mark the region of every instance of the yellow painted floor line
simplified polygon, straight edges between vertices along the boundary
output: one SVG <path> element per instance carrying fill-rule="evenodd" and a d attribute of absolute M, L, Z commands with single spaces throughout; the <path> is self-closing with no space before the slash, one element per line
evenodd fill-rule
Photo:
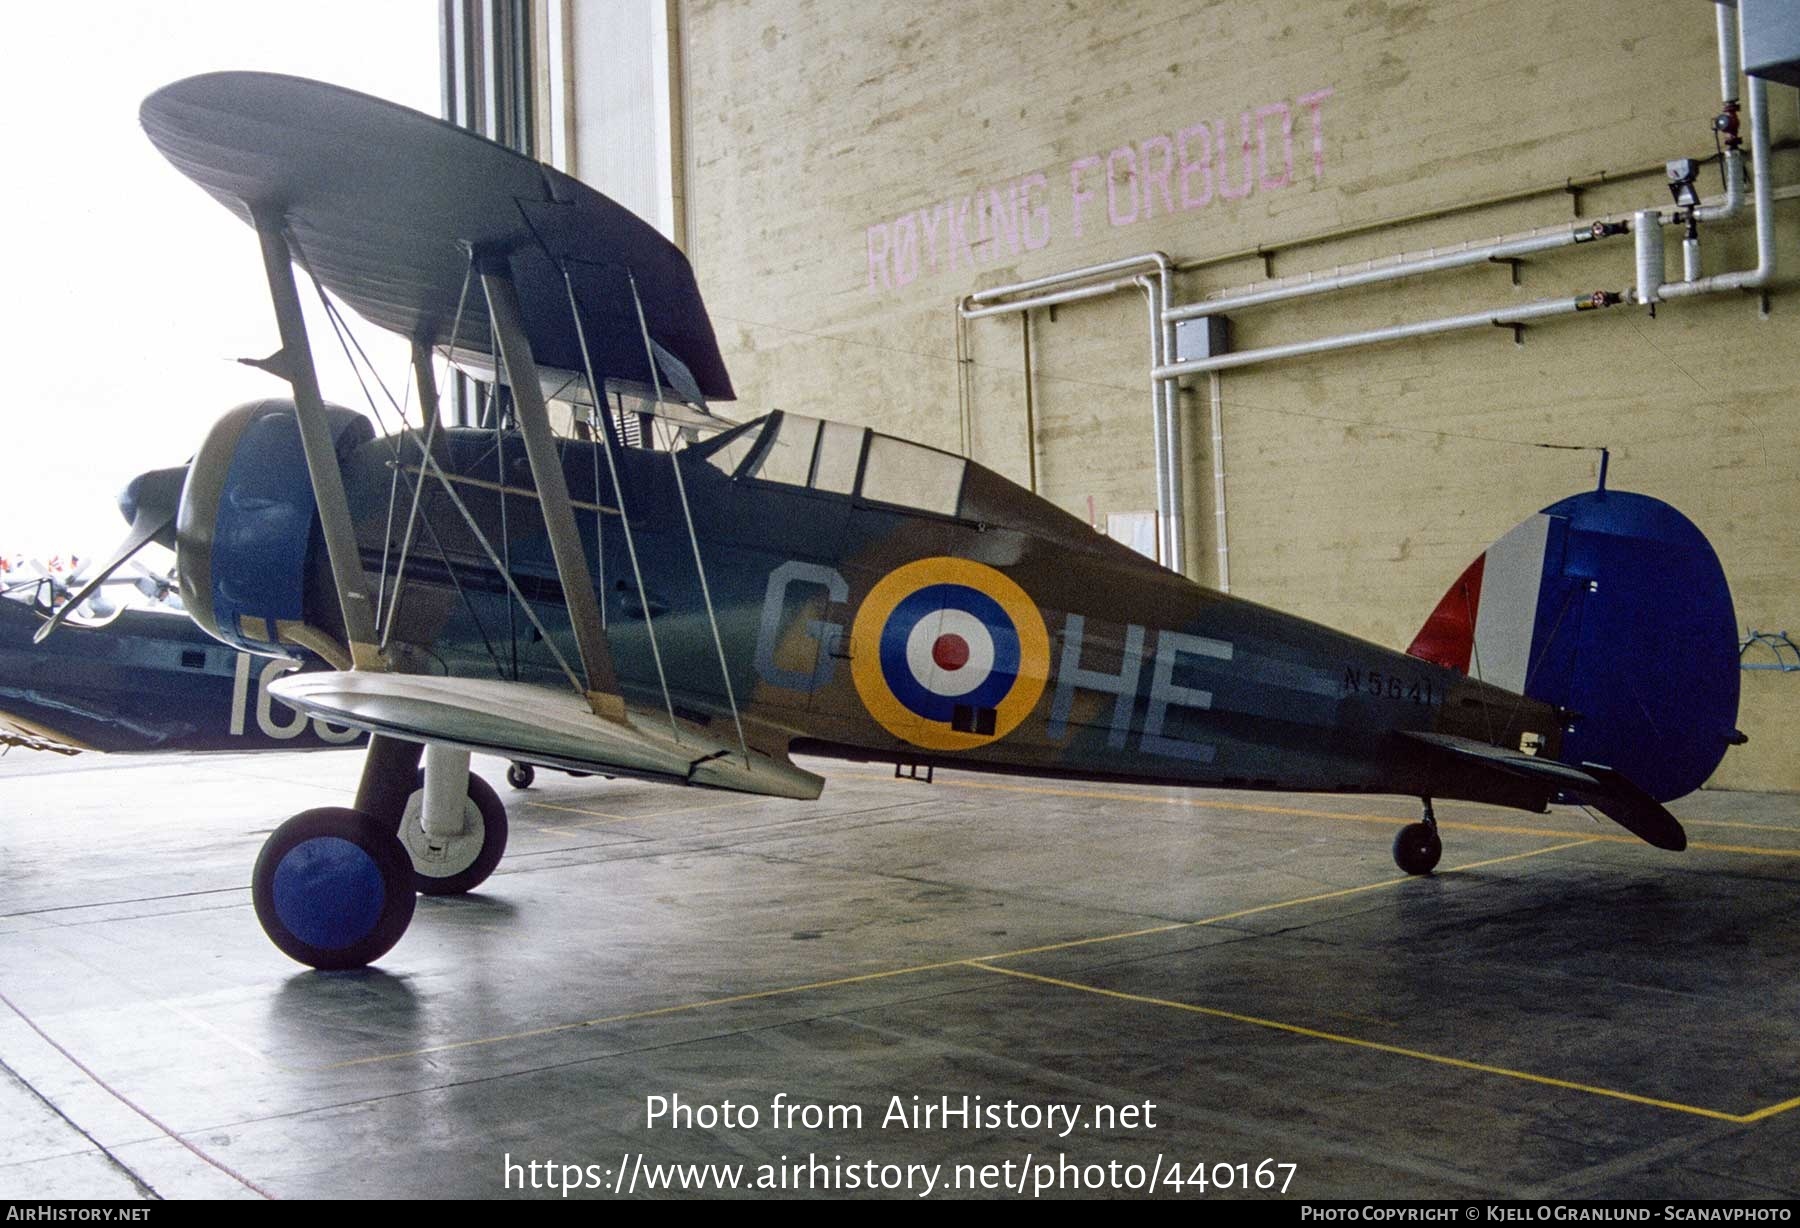
<path fill-rule="evenodd" d="M 1726 844 L 1703 841 L 1690 841 L 1687 849 L 1701 851 L 1775 857 L 1800 858 L 1800 849 L 1784 849 L 1761 846 Z M 1631 843 L 1639 843 L 1633 837 L 1608 835 L 1607 839 Z"/>
<path fill-rule="evenodd" d="M 1153 927 L 980 956 L 954 958 L 942 961 L 806 983 L 576 1021 L 517 1032 L 477 1038 L 385 1054 L 373 1055 L 315 1067 L 296 1068 L 281 1066 L 283 1070 L 326 1071 L 418 1057 L 526 1039 L 604 1025 L 642 1020 L 765 999 L 972 965 L 977 961 L 992 961 L 1100 944 L 1214 924 L 1240 917 L 1398 885 L 1412 880 L 1410 876 L 1397 876 L 1366 885 L 1255 906 L 1192 921 L 1173 922 Z M 1454 867 L 1444 873 L 1451 873 L 1542 855 L 1586 842 L 1577 841 Z"/>
<path fill-rule="evenodd" d="M 1724 827 L 1766 832 L 1779 832 L 1800 834 L 1800 827 L 1766 823 L 1758 823 L 1739 821 L 1690 818 L 1684 818 L 1680 820 L 1685 826 L 1699 826 Z M 1800 810 L 1800 802 L 1795 807 Z"/>
<path fill-rule="evenodd" d="M 1132 938 L 1217 924 L 1257 914 L 1395 887 L 1415 880 L 1413 875 L 1398 875 L 1377 882 L 1250 907 L 1195 920 L 1170 923 L 1135 931 L 1073 940 L 970 958 L 977 961 L 993 961 L 1110 943 Z M 1535 857 L 1592 843 L 1592 837 L 1451 867 L 1443 873 L 1457 873 L 1503 863 Z"/>
<path fill-rule="evenodd" d="M 1417 821 L 1415 816 L 1400 816 L 1326 810 L 1100 790 L 1002 784 L 997 782 L 937 779 L 937 787 L 1120 801 L 1185 808 L 1266 814 L 1387 825 L 1403 825 Z M 1564 839 L 1572 834 L 1568 829 L 1438 819 L 1440 829 Z M 1791 858 L 1800 858 L 1800 849 L 1693 841 L 1687 846 L 1691 850 Z M 1601 842 L 1637 845 L 1644 843 L 1630 834 L 1600 831 L 1588 838 Z M 887 779 L 876 774 L 845 773 L 861 779 Z M 1784 828 L 1758 828 L 1762 830 L 1793 830 Z"/>
<path fill-rule="evenodd" d="M 1765 1107 L 1745 1115 L 1740 1120 L 1746 1124 L 1758 1122 L 1790 1111 L 1800 1107 L 1800 1096 L 1792 1099 Z"/>
<path fill-rule="evenodd" d="M 563 824 L 557 830 L 571 830 L 620 822 L 645 821 L 685 814 L 736 807 L 768 799 L 761 797 L 748 797 L 740 796 L 724 801 L 669 809 L 641 814 L 618 814 L 586 808 L 529 800 L 525 805 L 542 809 L 592 816 L 599 822 Z"/>
<path fill-rule="evenodd" d="M 1143 804 L 1281 814 L 1308 817 L 1352 819 L 1387 823 L 1404 824 L 1416 821 L 1416 815 L 1406 817 L 1374 815 L 1361 812 L 1344 812 L 1167 796 L 1150 792 L 1124 792 L 1115 790 L 1034 785 L 1011 785 L 993 781 L 938 779 L 935 786 L 1021 794 L 1138 802 Z M 878 774 L 862 773 L 836 773 L 838 775 L 867 780 L 885 780 L 890 778 Z M 1184 786 L 1143 786 L 1144 789 L 1161 788 L 1164 793 Z"/>
<path fill-rule="evenodd" d="M 1386 1043 L 1363 1039 L 1220 1009 L 1132 993 L 971 961 L 972 966 L 1000 975 L 1051 986 L 1146 1005 L 1156 1006 L 1288 1033 L 1299 1036 L 1381 1052 L 1418 1060 L 1736 1124 L 1750 1124 L 1800 1106 L 1800 1098 L 1742 1115 L 1504 1067 L 1496 1066 Z"/>
<path fill-rule="evenodd" d="M 592 1027 L 648 1019 L 771 998 L 972 965 L 966 959 L 954 960 L 911 966 L 738 994 L 542 1027 L 508 1034 L 457 1041 L 400 1052 L 357 1058 L 321 1066 L 302 1068 L 308 1073 L 343 1069 L 545 1036 Z"/>
<path fill-rule="evenodd" d="M 564 837 L 570 839 L 580 839 L 573 826 L 553 826 L 535 823 L 516 817 L 516 814 L 509 814 L 509 824 L 516 827 L 521 827 L 541 834 Z"/>

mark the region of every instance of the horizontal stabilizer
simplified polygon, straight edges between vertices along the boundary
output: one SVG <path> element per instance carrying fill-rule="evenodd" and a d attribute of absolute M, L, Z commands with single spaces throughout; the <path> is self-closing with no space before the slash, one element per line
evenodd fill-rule
<path fill-rule="evenodd" d="M 1583 764 L 1583 769 L 1592 774 L 1602 787 L 1597 791 L 1573 790 L 1576 796 L 1653 846 L 1672 851 L 1681 851 L 1687 847 L 1687 837 L 1679 822 L 1666 808 L 1624 776 L 1610 768 L 1592 764 Z"/>
<path fill-rule="evenodd" d="M 330 722 L 408 740 L 453 745 L 562 768 L 803 800 L 818 798 L 824 779 L 794 765 L 790 760 L 751 749 L 748 763 L 735 741 L 724 741 L 694 722 L 679 720 L 673 733 L 666 715 L 628 709 L 624 723 L 601 720 L 576 693 L 511 681 L 365 672 L 330 671 L 295 674 L 270 684 L 268 692 L 303 712 Z"/>
<path fill-rule="evenodd" d="M 1483 743 L 1459 736 L 1419 731 L 1400 731 L 1399 736 L 1431 747 L 1468 762 L 1474 762 L 1519 776 L 1540 781 L 1558 790 L 1592 786 L 1596 782 L 1587 772 L 1556 760 L 1534 756 L 1515 749 Z"/>
<path fill-rule="evenodd" d="M 1476 764 L 1539 782 L 1596 809 L 1651 845 L 1676 852 L 1686 848 L 1686 835 L 1678 820 L 1660 803 L 1613 768 L 1587 763 L 1577 767 L 1509 748 L 1482 743 L 1452 735 L 1415 731 L 1400 731 L 1400 736 L 1468 764 Z"/>

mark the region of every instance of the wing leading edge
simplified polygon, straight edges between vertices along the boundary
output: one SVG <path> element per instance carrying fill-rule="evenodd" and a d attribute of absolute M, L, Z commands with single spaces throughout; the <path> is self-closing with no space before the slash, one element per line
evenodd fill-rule
<path fill-rule="evenodd" d="M 679 720 L 673 734 L 667 716 L 628 709 L 624 721 L 601 720 L 577 694 L 512 681 L 382 673 L 333 671 L 299 674 L 271 683 L 268 692 L 302 711 L 336 723 L 404 739 L 457 746 L 568 769 L 802 800 L 818 798 L 824 780 L 781 757 L 751 749 L 748 764 L 735 741 L 723 741 L 693 721 Z"/>

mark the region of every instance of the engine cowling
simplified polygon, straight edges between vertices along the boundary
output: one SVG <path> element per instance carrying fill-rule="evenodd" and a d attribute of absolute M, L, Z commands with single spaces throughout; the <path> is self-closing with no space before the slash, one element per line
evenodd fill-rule
<path fill-rule="evenodd" d="M 182 490 L 176 526 L 178 568 L 182 600 L 195 622 L 221 641 L 257 655 L 293 657 L 302 645 L 326 655 L 336 630 L 309 624 L 306 591 L 312 553 L 322 538 L 293 400 L 268 398 L 231 409 L 212 427 L 190 465 Z M 375 435 L 367 418 L 344 407 L 325 407 L 338 464 Z M 313 609 L 335 609 L 335 592 L 330 603 L 314 601 Z"/>

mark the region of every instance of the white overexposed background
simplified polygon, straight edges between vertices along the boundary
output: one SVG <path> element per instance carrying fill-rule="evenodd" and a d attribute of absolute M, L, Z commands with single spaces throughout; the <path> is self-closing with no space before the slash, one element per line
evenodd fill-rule
<path fill-rule="evenodd" d="M 278 346 L 255 233 L 177 172 L 151 146 L 138 124 L 137 105 L 154 89 L 185 76 L 226 68 L 274 71 L 323 79 L 437 115 L 440 103 L 437 3 L 432 0 L 187 0 L 165 2 L 93 1 L 7 7 L 6 48 L 0 59 L 0 355 L 0 556 L 107 555 L 124 533 L 115 495 L 138 471 L 184 463 L 222 412 L 248 399 L 288 393 L 286 384 L 234 360 L 266 356 Z M 307 283 L 300 283 L 326 398 L 366 411 L 367 404 Z M 406 345 L 350 315 L 352 326 L 397 395 L 406 378 Z M 153 547 L 153 567 L 173 561 Z"/>

